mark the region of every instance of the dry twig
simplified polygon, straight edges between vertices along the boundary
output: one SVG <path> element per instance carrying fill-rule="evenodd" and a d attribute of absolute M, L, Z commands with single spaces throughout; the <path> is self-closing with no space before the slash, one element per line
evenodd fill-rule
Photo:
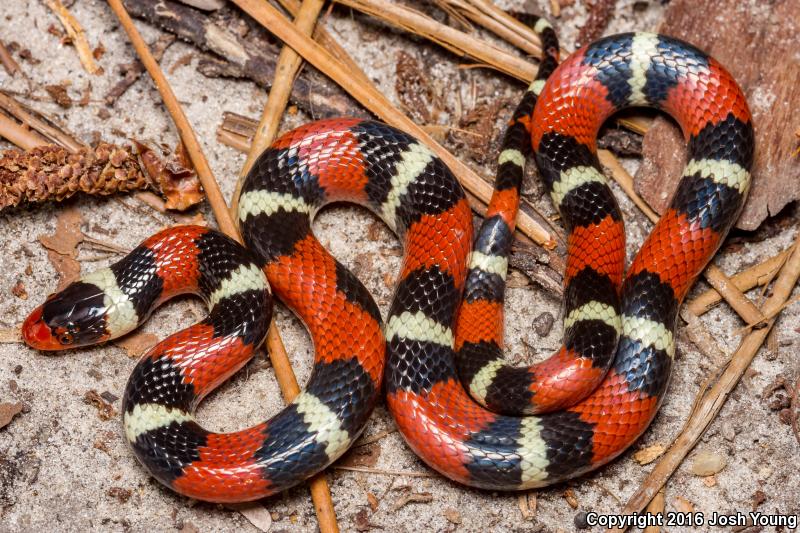
<path fill-rule="evenodd" d="M 71 40 L 77 51 L 80 60 L 85 70 L 90 74 L 102 74 L 102 69 L 96 62 L 84 31 L 82 27 L 75 17 L 70 13 L 60 0 L 46 0 L 47 5 L 57 16 L 66 30 Z"/>
<path fill-rule="evenodd" d="M 236 188 L 230 209 L 236 218 L 238 198 L 243 181 L 259 154 L 271 144 L 277 133 L 281 117 L 288 103 L 294 79 L 302 64 L 302 58 L 290 47 L 284 46 L 279 56 L 276 71 L 276 76 L 260 121 L 253 136 L 247 158 L 239 175 Z M 321 531 L 325 533 L 333 533 L 339 530 L 331 495 L 324 473 L 320 473 L 309 481 L 310 488 Z M 284 395 L 289 402 L 299 394 L 300 390 L 290 366 L 283 343 L 274 320 L 270 326 L 267 342 L 273 366 L 280 365 L 285 366 L 286 381 L 280 386 Z M 303 0 L 296 17 L 295 24 L 298 30 L 310 36 L 325 0 Z"/>
<path fill-rule="evenodd" d="M 113 106 L 117 100 L 121 96 L 138 80 L 145 70 L 140 61 L 135 59 L 128 63 L 118 65 L 117 67 L 123 78 L 110 88 L 103 98 L 107 106 Z M 150 46 L 155 59 L 160 62 L 167 49 L 175 40 L 174 36 L 170 34 L 166 34 L 158 37 L 154 43 Z"/>
<path fill-rule="evenodd" d="M 201 57 L 197 70 L 207 77 L 232 77 L 247 78 L 266 88 L 271 87 L 276 74 L 276 61 L 279 50 L 272 37 L 254 22 L 229 5 L 210 14 L 171 0 L 126 0 L 126 7 L 131 15 L 157 26 L 200 49 L 214 54 Z M 292 101 L 315 117 L 350 116 L 364 116 L 364 111 L 334 85 L 311 69 L 303 69 L 293 84 Z M 326 40 L 324 45 L 322 32 L 318 32 L 318 40 L 329 52 L 334 50 Z M 292 4 L 299 10 L 299 2 L 283 0 L 284 5 Z"/>
<path fill-rule="evenodd" d="M 409 471 L 385 469 L 367 467 L 334 465 L 331 467 L 335 470 L 351 471 L 367 473 L 380 475 L 399 476 L 430 478 L 436 477 L 438 475 L 432 472 L 420 471 Z"/>
<path fill-rule="evenodd" d="M 657 222 L 659 217 L 639 195 L 635 190 L 633 178 L 624 168 L 614 155 L 608 150 L 598 150 L 598 158 L 601 164 L 609 169 L 612 177 L 635 204 L 648 218 L 653 223 Z"/>
<path fill-rule="evenodd" d="M 780 269 L 788 258 L 790 250 L 785 250 L 772 257 L 729 278 L 731 284 L 740 292 L 746 292 L 757 286 L 766 285 Z M 694 314 L 700 316 L 710 310 L 723 299 L 721 294 L 713 288 L 701 294 L 686 304 L 686 308 Z"/>
<path fill-rule="evenodd" d="M 708 391 L 702 390 L 696 399 L 695 406 L 683 429 L 667 452 L 660 460 L 642 485 L 628 501 L 621 514 L 630 514 L 641 511 L 653 498 L 695 445 L 724 404 L 726 399 L 747 369 L 775 323 L 776 318 L 770 318 L 761 329 L 753 330 L 744 338 L 717 380 Z M 772 294 L 765 302 L 761 309 L 761 313 L 766 316 L 771 316 L 782 307 L 789 297 L 800 275 L 800 235 L 792 248 L 791 255 L 782 269 L 774 285 Z"/>
<path fill-rule="evenodd" d="M 26 150 L 31 150 L 37 147 L 48 145 L 47 140 L 37 133 L 23 126 L 6 115 L 0 112 L 0 136 L 6 139 L 12 143 Z"/>
<path fill-rule="evenodd" d="M 53 121 L 39 112 L 30 108 L 19 102 L 10 95 L 0 90 L 0 108 L 18 120 L 23 124 L 39 133 L 51 142 L 62 146 L 72 153 L 76 153 L 87 146 L 60 128 L 56 126 Z"/>
<path fill-rule="evenodd" d="M 734 285 L 729 277 L 724 272 L 711 263 L 706 269 L 704 273 L 704 277 L 709 283 L 726 301 L 737 314 L 748 323 L 758 323 L 764 321 L 764 317 L 758 307 L 741 292 Z"/>
<path fill-rule="evenodd" d="M 0 61 L 5 69 L 9 75 L 13 77 L 17 72 L 22 72 L 17 62 L 13 58 L 8 50 L 2 41 L 0 41 Z"/>

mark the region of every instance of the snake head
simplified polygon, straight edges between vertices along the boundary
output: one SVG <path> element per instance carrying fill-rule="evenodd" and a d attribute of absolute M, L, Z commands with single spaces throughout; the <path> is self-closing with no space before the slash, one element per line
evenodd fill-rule
<path fill-rule="evenodd" d="M 72 283 L 60 292 L 49 296 L 46 301 L 29 315 L 22 326 L 22 335 L 24 340 L 30 347 L 46 351 L 61 350 L 96 344 L 109 339 L 106 326 L 107 307 L 105 294 L 97 285 L 80 281 Z"/>

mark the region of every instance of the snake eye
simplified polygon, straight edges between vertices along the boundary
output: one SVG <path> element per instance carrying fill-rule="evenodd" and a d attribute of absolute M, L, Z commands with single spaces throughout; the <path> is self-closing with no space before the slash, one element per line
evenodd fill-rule
<path fill-rule="evenodd" d="M 67 331 L 66 332 L 62 332 L 58 337 L 59 342 L 63 345 L 68 345 L 72 343 L 74 339 L 74 335 L 71 332 Z"/>

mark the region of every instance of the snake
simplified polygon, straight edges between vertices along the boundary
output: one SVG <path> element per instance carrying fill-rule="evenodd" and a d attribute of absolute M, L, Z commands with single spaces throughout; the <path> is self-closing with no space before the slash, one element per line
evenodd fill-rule
<path fill-rule="evenodd" d="M 21 327 L 26 344 L 41 350 L 60 350 L 105 342 L 134 330 L 164 301 L 180 294 L 198 294 L 210 310 L 202 321 L 165 338 L 141 357 L 128 380 L 122 403 L 124 435 L 141 464 L 166 487 L 196 499 L 219 502 L 252 501 L 290 488 L 326 468 L 356 441 L 382 394 L 406 444 L 428 465 L 450 479 L 475 488 L 518 490 L 554 484 L 598 468 L 626 450 L 648 428 L 664 398 L 676 349 L 675 334 L 678 307 L 740 213 L 750 185 L 755 137 L 745 96 L 730 74 L 715 60 L 687 42 L 654 33 L 628 33 L 605 37 L 580 49 L 559 64 L 559 45 L 551 25 L 539 18 L 534 28 L 543 40 L 541 68 L 510 119 L 500 152 L 494 192 L 482 223 L 476 233 L 467 196 L 453 173 L 429 148 L 408 133 L 376 121 L 352 118 L 328 119 L 307 124 L 285 134 L 259 156 L 244 180 L 237 207 L 243 245 L 207 227 L 177 225 L 151 236 L 118 263 L 83 276 L 35 308 Z M 531 154 L 565 228 L 567 256 L 564 277 L 564 342 L 550 358 L 529 367 L 514 367 L 503 360 L 503 300 L 525 163 Z M 674 196 L 624 274 L 625 238 L 621 212 L 598 162 L 596 140 L 601 126 L 615 112 L 634 105 L 662 109 L 679 123 L 688 146 L 688 160 Z M 281 301 L 299 317 L 309 331 L 315 350 L 313 371 L 305 389 L 269 421 L 232 433 L 214 433 L 200 426 L 192 414 L 204 397 L 250 361 L 270 328 L 273 297 Z M 365 286 L 324 248 L 312 232 L 312 219 L 323 206 L 345 200 L 375 212 L 402 242 L 405 252 L 385 322 Z"/>

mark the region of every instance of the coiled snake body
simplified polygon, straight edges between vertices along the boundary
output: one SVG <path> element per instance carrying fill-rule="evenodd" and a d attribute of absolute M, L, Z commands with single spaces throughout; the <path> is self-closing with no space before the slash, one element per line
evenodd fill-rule
<path fill-rule="evenodd" d="M 165 485 L 194 498 L 216 501 L 248 501 L 279 492 L 318 472 L 340 456 L 360 434 L 385 382 L 388 405 L 406 442 L 428 464 L 449 478 L 471 486 L 505 490 L 542 486 L 579 475 L 611 460 L 632 444 L 651 422 L 665 393 L 675 350 L 674 331 L 679 304 L 738 216 L 749 186 L 754 137 L 744 96 L 729 74 L 714 60 L 688 44 L 664 36 L 639 33 L 607 37 L 576 52 L 556 69 L 558 45 L 550 25 L 537 23 L 546 54 L 538 75 L 512 118 L 499 159 L 495 193 L 473 247 L 472 217 L 462 188 L 444 164 L 413 137 L 381 123 L 352 119 L 324 120 L 290 131 L 262 154 L 245 181 L 239 203 L 239 220 L 245 248 L 212 230 L 190 226 L 171 228 L 149 238 L 118 264 L 86 276 L 50 298 L 28 317 L 22 331 L 28 344 L 44 350 L 98 343 L 133 330 L 164 300 L 187 291 L 202 295 L 211 309 L 207 319 L 165 339 L 141 358 L 130 379 L 123 399 L 125 433 L 140 461 Z M 568 231 L 564 346 L 547 361 L 529 368 L 512 368 L 502 362 L 502 308 L 504 285 L 524 162 L 531 147 L 541 175 Z M 620 108 L 645 105 L 665 110 L 679 122 L 689 145 L 689 160 L 670 206 L 643 245 L 623 281 L 624 237 L 620 212 L 600 170 L 594 140 L 603 121 Z M 211 433 L 196 423 L 191 415 L 203 397 L 247 362 L 265 336 L 271 316 L 271 290 L 305 322 L 315 345 L 315 367 L 305 391 L 269 422 L 229 434 Z M 325 250 L 311 233 L 311 218 L 323 205 L 342 200 L 358 203 L 377 213 L 402 239 L 406 253 L 385 325 L 366 288 Z"/>

